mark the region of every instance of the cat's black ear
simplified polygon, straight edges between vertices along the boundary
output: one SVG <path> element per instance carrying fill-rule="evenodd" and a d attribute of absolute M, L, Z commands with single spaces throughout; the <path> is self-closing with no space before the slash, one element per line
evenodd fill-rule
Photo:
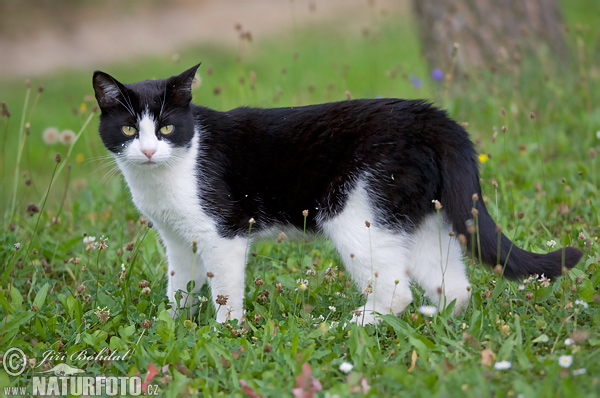
<path fill-rule="evenodd" d="M 97 101 L 101 109 L 117 105 L 122 102 L 123 93 L 125 90 L 124 86 L 111 76 L 101 71 L 95 71 L 93 78 L 93 85 Z"/>
<path fill-rule="evenodd" d="M 191 92 L 192 90 L 192 85 L 198 68 L 201 64 L 198 64 L 177 76 L 170 77 L 167 81 L 167 93 L 171 100 L 182 106 L 188 105 L 192 98 Z"/>

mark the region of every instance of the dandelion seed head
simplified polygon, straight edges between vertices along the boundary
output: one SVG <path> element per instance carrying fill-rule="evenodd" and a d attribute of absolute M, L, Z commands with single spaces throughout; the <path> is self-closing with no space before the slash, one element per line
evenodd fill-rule
<path fill-rule="evenodd" d="M 60 134 L 58 129 L 54 127 L 48 127 L 43 131 L 42 136 L 43 140 L 47 145 L 51 145 L 56 144 L 59 140 Z"/>
<path fill-rule="evenodd" d="M 62 144 L 66 145 L 70 145 L 75 140 L 76 134 L 71 130 L 63 130 L 60 134 L 60 135 L 59 139 Z"/>

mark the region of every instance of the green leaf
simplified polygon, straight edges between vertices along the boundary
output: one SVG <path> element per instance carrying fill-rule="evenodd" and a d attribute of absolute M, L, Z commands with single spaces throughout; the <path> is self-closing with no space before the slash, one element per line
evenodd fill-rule
<path fill-rule="evenodd" d="M 532 339 L 532 343 L 546 343 L 549 341 L 549 337 L 545 334 L 542 334 L 536 338 L 533 341 Z"/>
<path fill-rule="evenodd" d="M 47 282 L 38 292 L 34 300 L 33 305 L 37 307 L 38 309 L 42 307 L 42 306 L 45 302 L 49 288 L 50 288 L 50 284 Z"/>
<path fill-rule="evenodd" d="M 46 333 L 45 329 L 42 326 L 40 321 L 39 316 L 35 318 L 35 327 L 38 334 L 41 339 L 45 341 L 47 340 Z"/>
<path fill-rule="evenodd" d="M 113 336 L 110 340 L 109 348 L 114 351 L 114 350 L 118 351 L 123 349 L 125 348 L 125 344 L 123 342 L 119 337 L 115 336 Z"/>
<path fill-rule="evenodd" d="M 131 325 L 129 326 L 120 328 L 118 331 L 119 335 L 125 340 L 126 340 L 134 334 L 135 330 L 135 325 Z"/>
<path fill-rule="evenodd" d="M 137 307 L 137 312 L 141 314 L 142 313 L 144 313 L 148 306 L 148 302 L 147 300 L 144 300 L 140 301 Z"/>
<path fill-rule="evenodd" d="M 6 329 L 4 331 L 4 336 L 3 340 L 9 340 L 18 332 L 20 327 L 28 322 L 31 318 L 35 316 L 35 312 L 29 311 L 25 311 L 13 316 L 9 314 L 9 319 L 7 323 Z"/>
<path fill-rule="evenodd" d="M 593 300 L 594 291 L 592 283 L 589 279 L 584 279 L 581 284 L 580 297 L 580 299 L 586 302 L 589 302 Z"/>
<path fill-rule="evenodd" d="M 13 310 L 22 308 L 23 298 L 19 290 L 14 286 L 11 289 L 11 300 L 10 305 Z"/>

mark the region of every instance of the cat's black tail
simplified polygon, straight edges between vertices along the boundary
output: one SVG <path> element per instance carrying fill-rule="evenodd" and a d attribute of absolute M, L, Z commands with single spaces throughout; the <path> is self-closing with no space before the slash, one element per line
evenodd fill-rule
<path fill-rule="evenodd" d="M 476 154 L 470 141 L 462 128 L 456 124 L 456 130 L 450 133 L 460 143 L 449 144 L 454 148 L 446 148 L 441 166 L 442 178 L 442 190 L 441 203 L 447 217 L 452 224 L 455 232 L 466 237 L 469 252 L 474 251 L 476 258 L 481 258 L 482 262 L 493 267 L 499 264 L 504 267 L 504 276 L 513 279 L 526 275 L 533 274 L 544 275 L 550 278 L 559 277 L 562 273 L 563 267 L 569 269 L 575 266 L 581 258 L 583 253 L 579 249 L 572 247 L 567 247 L 545 254 L 539 254 L 528 252 L 518 247 L 503 234 L 497 230 L 496 224 L 488 212 L 483 201 L 479 179 L 478 165 Z M 474 220 L 473 229 L 468 227 L 469 220 Z M 474 235 L 469 234 L 469 230 L 475 230 Z M 473 215 L 473 209 L 476 209 L 476 216 Z"/>

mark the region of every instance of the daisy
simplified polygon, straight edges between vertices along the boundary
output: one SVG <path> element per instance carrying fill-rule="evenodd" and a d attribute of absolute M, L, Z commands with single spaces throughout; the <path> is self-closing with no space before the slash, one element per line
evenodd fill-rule
<path fill-rule="evenodd" d="M 558 360 L 559 365 L 564 368 L 566 368 L 570 367 L 573 361 L 573 360 L 572 356 L 568 355 L 561 355 Z"/>
<path fill-rule="evenodd" d="M 418 310 L 421 314 L 426 316 L 428 317 L 432 317 L 436 314 L 437 310 L 437 308 L 433 306 L 420 306 L 419 305 Z"/>
<path fill-rule="evenodd" d="M 494 368 L 497 370 L 507 370 L 511 368 L 512 366 L 511 362 L 507 361 L 499 361 L 494 364 Z"/>
<path fill-rule="evenodd" d="M 339 367 L 339 370 L 343 372 L 344 373 L 348 373 L 353 370 L 353 366 L 351 363 L 347 362 L 342 362 Z"/>

